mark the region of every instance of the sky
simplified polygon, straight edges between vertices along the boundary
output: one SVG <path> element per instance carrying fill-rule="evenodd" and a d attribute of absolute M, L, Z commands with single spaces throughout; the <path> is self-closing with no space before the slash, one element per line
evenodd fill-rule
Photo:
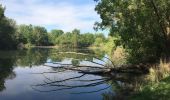
<path fill-rule="evenodd" d="M 81 30 L 81 32 L 95 32 L 93 29 L 94 24 L 97 20 L 99 22 L 101 21 L 100 17 L 94 10 L 96 3 L 94 0 L 0 0 L 0 3 L 4 6 L 6 7 L 5 15 L 10 18 L 14 19 L 17 23 L 18 24 L 28 24 L 44 26 L 49 32 L 52 29 L 61 29 L 65 31 L 66 32 L 71 31 L 76 28 Z"/>

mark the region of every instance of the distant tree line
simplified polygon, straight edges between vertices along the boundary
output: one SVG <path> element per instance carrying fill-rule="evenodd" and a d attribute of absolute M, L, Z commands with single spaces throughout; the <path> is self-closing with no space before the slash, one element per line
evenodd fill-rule
<path fill-rule="evenodd" d="M 62 30 L 57 29 L 51 30 L 49 33 L 45 28 L 45 27 L 29 25 L 19 25 L 17 28 L 17 39 L 18 39 L 20 43 L 32 45 L 39 46 L 55 46 L 55 45 L 63 47 L 87 47 L 93 45 L 96 41 L 94 40 L 98 40 L 98 39 L 102 41 L 106 38 L 105 37 L 103 34 L 83 33 L 81 35 L 80 30 L 76 29 L 75 29 L 71 32 L 65 32 Z"/>
<path fill-rule="evenodd" d="M 47 31 L 44 27 L 39 26 L 27 25 L 19 25 L 18 27 L 17 25 L 16 37 L 19 43 L 28 44 L 30 44 L 38 46 L 43 45 L 49 45 L 49 43 Z"/>
<path fill-rule="evenodd" d="M 0 7 L 0 49 L 7 49 L 5 50 L 15 49 L 19 46 L 25 47 L 34 46 L 55 46 L 55 45 L 63 47 L 87 47 L 93 45 L 99 46 L 102 41 L 103 43 L 106 39 L 104 35 L 102 34 L 84 33 L 80 33 L 80 30 L 76 29 L 70 32 L 65 32 L 62 30 L 56 29 L 49 31 L 48 33 L 46 28 L 41 26 L 25 25 L 24 24 L 20 25 L 16 25 L 15 21 L 11 19 L 8 18 L 4 15 L 5 9 L 1 4 Z"/>

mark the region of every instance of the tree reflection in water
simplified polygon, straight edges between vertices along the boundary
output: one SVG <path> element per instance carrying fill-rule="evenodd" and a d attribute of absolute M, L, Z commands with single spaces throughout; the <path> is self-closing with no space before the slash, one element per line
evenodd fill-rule
<path fill-rule="evenodd" d="M 79 53 L 80 54 L 73 53 L 68 53 L 74 51 L 64 52 L 63 50 L 51 49 L 31 49 L 29 50 L 23 50 L 5 54 L 4 52 L 0 54 L 1 55 L 0 62 L 0 91 L 4 90 L 5 88 L 5 79 L 13 78 L 17 77 L 13 71 L 14 66 L 25 67 L 35 67 L 41 65 L 42 65 L 46 62 L 55 62 L 50 64 L 53 66 L 54 65 L 60 65 L 61 63 L 65 66 L 63 67 L 51 67 L 50 72 L 49 70 L 45 71 L 47 72 L 37 73 L 43 75 L 44 79 L 42 83 L 32 85 L 32 88 L 37 91 L 43 92 L 60 91 L 67 91 L 71 90 L 72 95 L 73 94 L 92 93 L 100 92 L 100 90 L 103 94 L 103 99 L 108 100 L 116 99 L 120 99 L 120 100 L 125 98 L 132 93 L 139 90 L 141 86 L 145 85 L 145 75 L 124 74 L 122 73 L 112 73 L 112 75 L 92 75 L 80 73 L 76 72 L 78 71 L 71 70 L 68 68 L 73 68 L 74 66 L 78 66 L 82 68 L 81 65 L 85 66 L 92 66 L 90 65 L 100 66 L 100 67 L 104 64 L 106 64 L 108 60 L 104 52 L 94 51 L 83 50 L 85 51 L 77 50 L 75 51 Z M 88 55 L 79 55 L 84 52 Z M 109 61 L 112 66 L 114 66 L 114 64 L 110 61 Z M 95 58 L 91 55 L 96 55 Z"/>
<path fill-rule="evenodd" d="M 32 49 L 25 50 L 13 51 L 0 51 L 0 56 L 1 54 L 0 61 L 0 89 L 1 91 L 6 88 L 5 87 L 4 84 L 6 79 L 11 79 L 16 77 L 15 73 L 13 71 L 14 67 L 33 67 L 37 66 L 42 65 L 47 61 L 50 59 L 52 61 L 62 61 L 69 57 L 71 58 L 84 59 L 84 56 L 75 55 L 64 53 L 66 54 L 59 53 L 61 54 L 57 54 L 62 51 L 63 52 L 68 51 L 68 50 L 62 49 L 44 49 L 34 48 Z M 79 52 L 84 52 L 92 54 L 96 53 L 95 52 L 90 50 L 74 49 L 76 50 L 70 50 L 69 51 L 74 52 L 72 51 Z M 73 62 L 75 65 L 79 63 L 80 62 L 76 60 L 72 60 L 72 64 Z M 89 57 L 86 57 L 86 59 L 91 60 L 93 60 Z M 103 56 L 104 53 L 100 53 L 101 55 L 99 56 Z M 63 69 L 60 69 L 60 71 L 63 71 Z M 56 70 L 54 67 L 53 70 Z"/>
<path fill-rule="evenodd" d="M 6 88 L 4 84 L 5 84 L 5 80 L 9 79 L 13 79 L 17 76 L 16 75 L 13 71 L 14 67 L 18 66 L 22 67 L 26 67 L 31 66 L 29 67 L 36 65 L 40 65 L 42 64 L 47 60 L 48 50 L 44 50 L 40 49 L 39 50 L 35 49 L 31 49 L 29 50 L 13 51 L 0 51 L 0 56 L 1 54 L 0 59 L 0 91 L 2 91 Z"/>
<path fill-rule="evenodd" d="M 103 99 L 106 100 L 120 99 L 121 100 L 126 98 L 130 95 L 137 91 L 139 91 L 141 86 L 145 85 L 146 81 L 146 75 L 136 74 L 120 73 L 116 73 L 99 75 L 95 76 L 98 78 L 95 78 L 94 79 L 93 75 L 86 74 L 75 72 L 78 71 L 80 71 L 76 69 L 76 71 L 73 70 L 71 68 L 74 68 L 72 65 L 80 66 L 81 62 L 82 62 L 87 59 L 85 55 L 77 62 L 77 59 L 81 57 L 79 56 L 75 56 L 76 60 L 76 61 L 72 61 L 72 64 L 63 64 L 62 62 L 54 62 L 52 66 L 53 72 L 47 72 L 37 73 L 43 75 L 45 80 L 42 83 L 33 85 L 32 86 L 33 89 L 40 92 L 46 92 L 63 91 L 72 89 L 74 90 L 77 88 L 87 88 L 86 90 L 82 89 L 82 91 L 80 92 L 72 92 L 71 94 L 91 93 L 95 92 L 99 92 L 105 90 L 106 92 L 101 95 L 103 95 Z M 71 69 L 71 72 L 74 75 L 70 75 L 68 78 L 61 76 L 61 75 L 65 73 L 69 73 L 70 71 L 70 69 Z M 94 87 L 94 90 L 88 90 L 89 87 Z M 88 58 L 92 60 L 88 60 L 88 61 L 93 62 L 94 58 Z M 55 63 L 57 65 L 59 65 L 61 64 L 65 66 L 55 66 L 54 68 Z M 64 57 L 63 54 L 59 54 L 60 56 Z M 108 92 L 108 88 L 112 89 L 111 91 L 109 90 Z M 89 78 L 90 75 L 93 78 Z M 99 86 L 96 90 L 95 86 L 96 87 Z M 96 64 L 100 65 L 101 64 L 95 63 Z M 54 74 L 50 76 L 49 74 Z M 68 57 L 69 56 L 65 57 L 68 58 Z"/>
<path fill-rule="evenodd" d="M 92 79 L 91 77 L 90 79 L 88 74 L 79 73 L 75 71 L 81 71 L 82 69 L 89 70 L 93 68 L 99 68 L 103 69 L 104 64 L 94 61 L 94 57 L 89 55 L 89 54 L 80 53 L 70 52 L 57 52 L 59 53 L 55 53 L 56 57 L 62 58 L 63 59 L 59 61 L 61 62 L 48 62 L 48 64 L 50 63 L 53 65 L 49 65 L 47 66 L 52 67 L 53 71 L 49 72 L 43 72 L 38 74 L 42 74 L 45 78 L 45 80 L 40 84 L 33 85 L 32 88 L 37 91 L 42 92 L 48 92 L 66 90 L 78 88 L 81 88 L 96 87 L 104 84 L 111 80 L 111 77 L 105 76 L 98 76 L 95 79 L 93 75 L 91 75 Z M 73 94 L 88 93 L 97 92 L 108 88 L 111 86 L 108 84 L 104 86 L 106 87 L 99 88 L 98 90 L 87 91 L 75 93 Z M 107 63 L 104 61 L 99 59 L 106 58 L 104 55 L 98 57 L 95 57 L 95 60 L 103 61 L 103 63 Z M 67 78 L 67 77 L 60 76 L 63 74 L 68 74 L 68 76 L 70 72 L 71 74 L 71 76 Z M 52 78 L 53 77 L 57 77 L 54 79 L 52 79 L 49 74 L 53 74 Z M 64 63 L 63 63 L 65 60 L 66 57 L 67 61 Z M 54 64 L 55 66 L 55 67 L 53 66 Z M 87 68 L 91 67 L 90 68 L 90 69 Z M 44 87 L 43 88 L 43 89 L 40 88 Z M 90 54 L 93 55 L 95 54 Z"/>
<path fill-rule="evenodd" d="M 16 75 L 13 71 L 13 65 L 15 62 L 15 60 L 11 58 L 2 58 L 4 59 L 0 58 L 0 91 L 2 91 L 6 88 L 4 84 L 6 79 L 12 79 L 16 77 Z"/>

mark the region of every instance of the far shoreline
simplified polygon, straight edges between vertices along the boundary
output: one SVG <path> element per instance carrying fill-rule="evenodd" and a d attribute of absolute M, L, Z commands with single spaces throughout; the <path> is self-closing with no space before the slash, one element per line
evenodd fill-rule
<path fill-rule="evenodd" d="M 50 48 L 48 49 L 53 48 L 59 48 L 59 46 L 32 46 L 29 48 Z"/>
<path fill-rule="evenodd" d="M 48 48 L 51 49 L 49 48 L 54 49 L 63 48 L 67 48 L 67 47 L 57 46 L 30 46 L 25 48 Z M 93 49 L 99 49 L 101 47 L 93 46 L 90 46 L 86 47 L 68 47 L 69 48 L 80 48 Z"/>

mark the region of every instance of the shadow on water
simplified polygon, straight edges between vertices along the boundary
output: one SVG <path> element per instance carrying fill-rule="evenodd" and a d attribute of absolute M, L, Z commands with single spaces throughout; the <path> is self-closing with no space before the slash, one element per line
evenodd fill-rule
<path fill-rule="evenodd" d="M 139 75 L 119 73 L 115 73 L 111 75 L 93 75 L 80 73 L 76 71 L 68 70 L 60 68 L 52 67 L 48 67 L 42 66 L 47 62 L 52 62 L 69 64 L 78 65 L 80 64 L 91 65 L 93 64 L 86 61 L 95 61 L 99 63 L 104 64 L 104 63 L 97 59 L 95 59 L 91 56 L 88 56 L 91 55 L 95 55 L 100 59 L 107 60 L 103 58 L 106 56 L 106 53 L 98 50 L 94 51 L 86 49 L 81 49 L 65 50 L 59 49 L 61 50 L 55 49 L 39 49 L 35 48 L 33 49 L 17 51 L 10 51 L 6 52 L 2 51 L 0 53 L 1 57 L 0 58 L 0 91 L 5 91 L 5 88 L 8 88 L 8 85 L 4 85 L 6 81 L 6 80 L 10 79 L 11 80 L 15 80 L 20 82 L 20 80 L 14 79 L 21 76 L 25 79 L 28 78 L 32 79 L 33 78 L 38 76 L 40 78 L 35 81 L 29 83 L 31 83 L 30 85 L 32 89 L 32 94 L 36 91 L 41 92 L 47 92 L 66 93 L 72 94 L 71 97 L 75 99 L 76 98 L 77 100 L 78 95 L 91 94 L 95 99 L 99 98 L 98 96 L 100 95 L 100 99 L 109 100 L 114 100 L 112 99 L 119 100 L 123 100 L 136 91 L 138 91 L 145 83 L 145 75 Z M 32 74 L 30 74 L 34 77 L 23 76 L 20 73 L 22 72 L 17 71 L 17 68 L 31 68 L 29 69 L 24 69 L 27 70 L 31 70 Z M 28 90 L 24 90 L 25 92 L 29 94 Z M 84 53 L 89 54 L 87 55 L 80 55 Z M 52 95 L 60 97 L 62 95 Z M 42 69 L 47 68 L 47 71 Z M 52 66 L 53 66 L 58 64 L 52 64 Z M 79 54 L 72 52 L 78 52 Z M 37 68 L 36 71 L 35 70 L 34 72 L 35 68 Z M 7 84 L 13 84 L 11 83 L 13 82 L 9 83 Z M 37 96 L 41 96 L 43 95 L 39 95 Z M 13 70 L 15 69 L 16 71 Z M 88 97 L 83 97 L 86 98 Z"/>
<path fill-rule="evenodd" d="M 48 54 L 46 50 L 36 50 L 32 49 L 30 50 L 14 51 L 0 51 L 0 56 L 1 54 L 0 59 L 0 91 L 2 91 L 6 88 L 4 84 L 5 82 L 5 80 L 10 79 L 14 79 L 16 76 L 15 72 L 12 70 L 16 67 L 20 66 L 25 67 L 29 67 L 27 66 L 31 67 L 33 65 L 40 65 L 44 63 L 47 59 L 47 55 L 45 54 Z"/>
<path fill-rule="evenodd" d="M 1 57 L 0 60 L 0 91 L 2 91 L 6 88 L 4 84 L 5 83 L 5 79 L 12 79 L 16 77 L 16 75 L 13 71 L 13 64 L 15 63 L 14 59 L 6 58 L 2 59 Z"/>
<path fill-rule="evenodd" d="M 127 100 L 128 97 L 134 93 L 140 90 L 140 88 L 146 84 L 145 75 L 126 74 L 124 73 L 116 73 L 116 74 L 112 76 L 108 75 L 97 76 L 85 74 L 80 74 L 76 75 L 74 72 L 74 75 L 67 78 L 61 78 L 60 79 L 59 74 L 61 75 L 63 71 L 58 71 L 58 74 L 55 69 L 55 72 L 53 73 L 41 73 L 44 77 L 45 80 L 43 82 L 38 84 L 32 85 L 32 87 L 35 91 L 42 92 L 51 92 L 66 91 L 71 89 L 74 90 L 69 93 L 72 94 L 76 95 L 83 94 L 90 94 L 92 93 L 104 91 L 104 92 L 101 93 L 103 100 Z M 48 74 L 54 74 L 58 76 L 54 78 L 51 77 L 54 75 L 49 76 Z M 78 88 L 80 88 L 84 91 L 73 91 Z M 95 89 L 89 89 L 89 87 L 93 88 Z M 96 86 L 97 88 L 97 89 L 95 88 Z M 87 89 L 82 89 L 85 88 Z M 68 71 L 67 73 L 69 73 Z"/>

